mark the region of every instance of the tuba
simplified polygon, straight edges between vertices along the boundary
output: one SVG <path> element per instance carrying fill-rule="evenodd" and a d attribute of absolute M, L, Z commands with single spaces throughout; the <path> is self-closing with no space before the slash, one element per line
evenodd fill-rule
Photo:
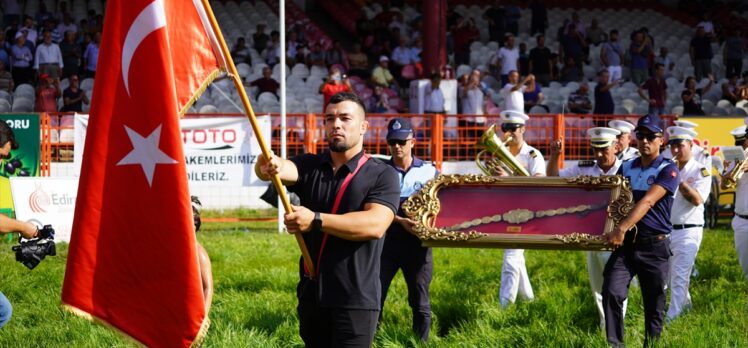
<path fill-rule="evenodd" d="M 724 187 L 731 188 L 735 188 L 738 182 L 744 173 L 748 164 L 748 149 L 745 149 L 744 152 L 746 159 L 740 161 L 736 161 L 735 166 L 727 173 L 722 177 L 726 182 Z"/>
<path fill-rule="evenodd" d="M 477 145 L 483 149 L 476 155 L 475 162 L 479 169 L 485 174 L 491 176 L 499 175 L 497 168 L 500 168 L 511 175 L 518 176 L 530 176 L 529 172 L 519 163 L 506 146 L 506 143 L 512 139 L 507 139 L 506 142 L 502 142 L 496 133 L 494 124 L 485 131 Z M 487 152 L 494 156 L 483 164 L 481 160 L 481 155 Z"/>

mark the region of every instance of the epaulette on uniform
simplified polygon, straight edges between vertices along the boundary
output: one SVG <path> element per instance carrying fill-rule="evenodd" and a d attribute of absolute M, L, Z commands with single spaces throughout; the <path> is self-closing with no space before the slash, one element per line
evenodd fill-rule
<path fill-rule="evenodd" d="M 595 165 L 596 164 L 595 160 L 580 160 L 578 163 L 578 167 L 591 167 Z"/>
<path fill-rule="evenodd" d="M 702 167 L 700 172 L 703 177 L 707 177 L 711 174 L 710 173 L 706 167 Z"/>
<path fill-rule="evenodd" d="M 530 150 L 529 154 L 531 157 L 532 158 L 536 158 L 538 155 L 536 151 L 534 150 Z"/>

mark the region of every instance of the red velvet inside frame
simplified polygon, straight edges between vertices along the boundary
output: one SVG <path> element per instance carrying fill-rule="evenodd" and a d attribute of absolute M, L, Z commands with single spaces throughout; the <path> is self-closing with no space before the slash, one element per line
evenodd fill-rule
<path fill-rule="evenodd" d="M 509 187 L 478 185 L 459 185 L 442 188 L 438 193 L 441 208 L 435 222 L 436 227 L 445 228 L 478 218 L 500 214 L 516 209 L 527 209 L 533 212 L 551 209 L 567 208 L 587 204 L 594 206 L 596 210 L 579 213 L 569 213 L 557 216 L 534 218 L 521 224 L 510 224 L 504 221 L 496 223 L 483 224 L 465 229 L 491 234 L 501 233 L 543 235 L 569 234 L 574 232 L 592 235 L 603 235 L 607 218 L 607 205 L 611 197 L 611 188 L 606 188 L 590 191 L 580 187 L 555 187 L 519 186 Z"/>

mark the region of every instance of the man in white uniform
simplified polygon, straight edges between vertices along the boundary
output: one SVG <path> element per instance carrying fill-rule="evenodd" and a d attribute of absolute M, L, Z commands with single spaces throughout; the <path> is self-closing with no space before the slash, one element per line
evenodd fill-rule
<path fill-rule="evenodd" d="M 711 171 L 712 165 L 712 158 L 708 150 L 705 149 L 694 143 L 692 143 L 691 154 L 696 161 L 701 163 Z M 674 122 L 675 126 L 685 128 L 696 132 L 695 128 L 699 125 L 696 123 L 684 120 L 676 120 Z M 663 155 L 665 158 L 672 159 L 673 155 L 671 151 L 664 151 Z"/>
<path fill-rule="evenodd" d="M 501 130 L 504 134 L 504 142 L 509 137 L 513 138 L 507 144 L 511 153 L 524 168 L 528 171 L 531 176 L 546 176 L 546 165 L 541 152 L 525 143 L 523 136 L 526 130 L 525 125 L 530 116 L 518 111 L 506 110 L 500 113 L 501 119 Z M 524 249 L 505 249 L 501 276 L 500 303 L 503 308 L 515 302 L 518 292 L 525 300 L 533 300 L 534 296 L 525 264 Z M 500 170 L 500 175 L 509 175 Z"/>
<path fill-rule="evenodd" d="M 738 258 L 744 278 L 748 281 L 748 175 L 744 175 L 737 181 L 735 203 L 735 215 L 732 221 L 732 227 L 734 231 L 734 240 Z M 735 138 L 735 142 L 736 146 L 740 146 L 745 150 L 748 146 L 748 138 L 746 138 L 746 124 L 731 131 L 731 133 Z M 729 173 L 735 165 L 734 162 L 726 168 L 725 173 Z M 722 188 L 725 189 L 726 180 L 722 179 Z M 745 122 L 748 124 L 748 117 Z"/>
<path fill-rule="evenodd" d="M 627 161 L 628 160 L 639 156 L 639 151 L 635 148 L 629 146 L 631 139 L 631 132 L 634 130 L 635 126 L 628 122 L 621 120 L 612 120 L 608 122 L 608 127 L 619 130 L 621 133 L 618 137 L 616 152 L 616 156 L 623 161 Z"/>
<path fill-rule="evenodd" d="M 677 191 L 674 196 L 670 219 L 672 224 L 671 241 L 670 247 L 671 251 L 669 279 L 670 289 L 670 303 L 667 313 L 667 320 L 673 320 L 692 305 L 689 290 L 690 277 L 703 235 L 704 215 L 704 202 L 708 198 L 712 183 L 711 172 L 711 162 L 709 167 L 698 161 L 693 152 L 693 139 L 697 133 L 691 129 L 677 126 L 673 126 L 666 129 L 669 139 L 669 145 L 671 154 L 679 169 L 681 181 Z"/>
<path fill-rule="evenodd" d="M 548 163 L 548 176 L 571 177 L 581 175 L 599 176 L 616 174 L 622 162 L 616 155 L 616 144 L 620 131 L 612 128 L 602 127 L 596 127 L 587 130 L 595 160 L 582 160 L 575 164 L 559 171 L 558 166 L 558 159 L 564 148 L 562 140 L 557 140 L 551 144 L 551 156 Z M 611 253 L 603 251 L 587 251 L 587 262 L 590 284 L 600 317 L 601 329 L 605 329 L 605 323 L 602 300 L 603 270 Z M 625 317 L 627 300 L 623 301 L 623 313 Z"/>

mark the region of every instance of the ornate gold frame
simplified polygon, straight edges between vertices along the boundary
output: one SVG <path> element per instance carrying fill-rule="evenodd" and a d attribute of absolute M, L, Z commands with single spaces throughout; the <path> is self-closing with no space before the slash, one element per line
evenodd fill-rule
<path fill-rule="evenodd" d="M 603 236 L 611 231 L 617 223 L 627 216 L 634 205 L 632 192 L 627 181 L 622 176 L 580 176 L 568 178 L 552 177 L 500 177 L 468 174 L 470 175 L 440 175 L 427 183 L 418 193 L 411 196 L 402 206 L 407 215 L 418 222 L 413 230 L 425 246 L 452 247 L 482 247 L 579 250 L 608 250 L 609 246 Z M 573 233 L 549 235 L 538 235 L 511 233 L 485 233 L 475 230 L 450 230 L 435 227 L 434 222 L 441 206 L 438 196 L 439 190 L 451 186 L 518 186 L 561 187 L 575 187 L 583 190 L 596 189 L 609 189 L 611 193 L 607 208 L 607 218 L 602 236 L 579 233 Z M 522 218 L 523 212 L 519 208 L 515 213 Z"/>

